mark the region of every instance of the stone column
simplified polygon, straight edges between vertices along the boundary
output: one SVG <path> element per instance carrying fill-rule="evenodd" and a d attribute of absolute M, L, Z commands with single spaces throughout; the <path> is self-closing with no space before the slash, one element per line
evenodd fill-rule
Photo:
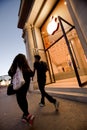
<path fill-rule="evenodd" d="M 33 63 L 34 63 L 34 52 L 33 51 L 34 51 L 34 39 L 33 39 L 33 35 L 32 35 L 32 26 L 28 24 L 26 24 L 24 29 L 24 40 L 25 40 L 26 52 L 27 53 L 27 59 L 28 59 L 28 62 L 32 70 L 33 70 Z M 36 73 L 33 79 L 33 81 L 31 80 L 30 89 L 34 87 L 34 88 L 37 88 L 37 77 L 36 77 Z M 32 86 L 34 86 L 32 87 Z"/>

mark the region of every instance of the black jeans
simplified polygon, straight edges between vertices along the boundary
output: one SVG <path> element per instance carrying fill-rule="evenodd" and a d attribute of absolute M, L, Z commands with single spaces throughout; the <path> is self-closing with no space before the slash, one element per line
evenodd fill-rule
<path fill-rule="evenodd" d="M 17 102 L 24 115 L 28 116 L 27 115 L 29 114 L 28 109 L 28 102 L 26 97 L 28 88 L 25 84 L 23 87 L 18 90 L 16 94 Z"/>
<path fill-rule="evenodd" d="M 56 99 L 55 99 L 51 96 L 45 91 L 45 86 L 46 80 L 45 79 L 43 80 L 38 81 L 39 91 L 40 89 L 41 95 L 41 103 L 44 104 L 45 104 L 45 96 L 47 98 L 49 102 L 54 103 L 56 102 Z"/>

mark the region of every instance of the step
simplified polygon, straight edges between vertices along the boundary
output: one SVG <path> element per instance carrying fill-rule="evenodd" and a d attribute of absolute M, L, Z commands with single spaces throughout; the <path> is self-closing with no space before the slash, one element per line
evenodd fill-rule
<path fill-rule="evenodd" d="M 46 88 L 46 92 L 47 92 L 51 95 L 56 97 L 70 100 L 75 101 L 82 102 L 83 103 L 87 103 L 87 88 Z M 39 93 L 41 92 L 38 90 L 34 90 L 37 91 Z"/>

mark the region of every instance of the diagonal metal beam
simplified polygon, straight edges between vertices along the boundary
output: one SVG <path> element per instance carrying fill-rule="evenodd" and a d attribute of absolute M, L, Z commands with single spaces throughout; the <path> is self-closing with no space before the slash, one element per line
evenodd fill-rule
<path fill-rule="evenodd" d="M 70 47 L 68 39 L 66 35 L 66 33 L 63 26 L 62 21 L 63 21 L 72 27 L 74 26 L 72 25 L 65 20 L 59 16 L 58 17 L 59 21 L 63 34 L 68 48 L 70 55 L 73 65 L 76 76 L 78 83 L 80 87 L 82 86 L 80 78 L 76 65 L 72 52 Z"/>

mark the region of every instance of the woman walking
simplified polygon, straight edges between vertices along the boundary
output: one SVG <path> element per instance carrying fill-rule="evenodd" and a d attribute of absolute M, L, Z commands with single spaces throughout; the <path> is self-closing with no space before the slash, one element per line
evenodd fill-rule
<path fill-rule="evenodd" d="M 33 123 L 33 119 L 34 121 L 35 116 L 31 114 L 30 113 L 28 110 L 28 102 L 26 97 L 28 89 L 29 89 L 30 81 L 30 77 L 34 76 L 33 75 L 33 73 L 29 66 L 26 58 L 24 54 L 18 54 L 14 59 L 12 64 L 8 72 L 9 76 L 11 76 L 11 79 L 13 79 L 13 77 L 16 72 L 17 67 L 18 67 L 22 70 L 23 76 L 23 77 L 25 81 L 24 85 L 22 85 L 20 89 L 16 90 L 14 90 L 16 95 L 17 101 L 18 104 L 23 113 L 22 117 L 22 121 L 27 122 L 29 122 L 30 125 L 34 124 Z"/>

